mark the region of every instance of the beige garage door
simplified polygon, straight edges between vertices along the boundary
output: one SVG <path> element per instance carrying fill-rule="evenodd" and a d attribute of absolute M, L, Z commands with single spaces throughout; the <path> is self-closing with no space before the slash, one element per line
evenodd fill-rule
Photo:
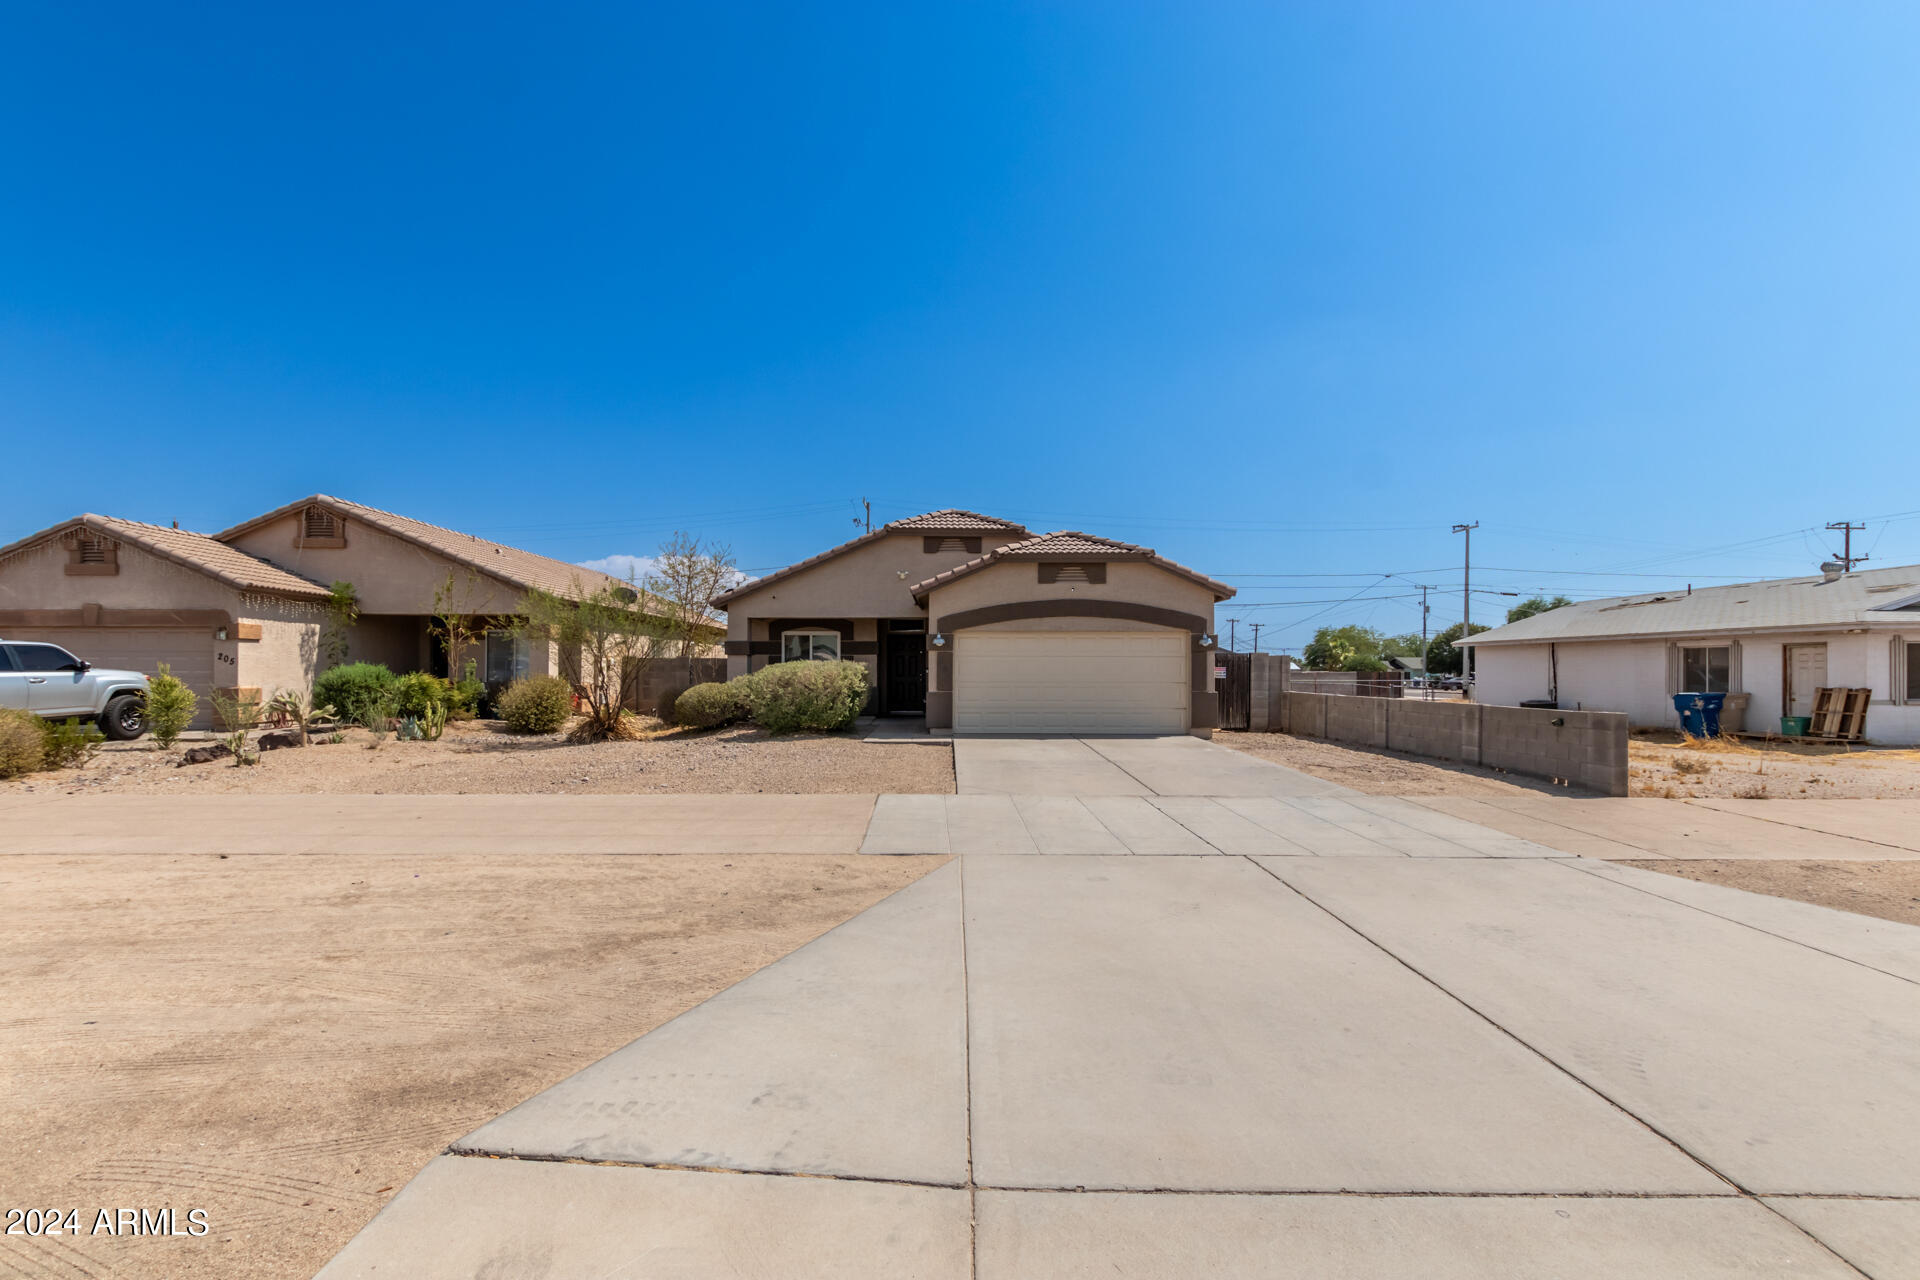
<path fill-rule="evenodd" d="M 193 728 L 204 728 L 211 724 L 212 710 L 210 695 L 214 682 L 215 642 L 210 628 L 130 628 L 98 627 L 90 628 L 10 628 L 4 632 L 4 639 L 55 643 L 97 667 L 138 671 L 151 677 L 161 662 L 169 664 L 171 673 L 189 685 L 200 699 Z"/>
<path fill-rule="evenodd" d="M 954 718 L 956 732 L 1153 733 L 1178 734 L 1188 729 L 1190 664 L 1188 636 L 1174 632 L 1049 632 L 971 631 L 955 636 Z"/>

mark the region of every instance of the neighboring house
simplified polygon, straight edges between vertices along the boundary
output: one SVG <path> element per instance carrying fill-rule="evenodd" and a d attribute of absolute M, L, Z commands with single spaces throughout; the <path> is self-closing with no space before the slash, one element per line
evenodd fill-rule
<path fill-rule="evenodd" d="M 727 652 L 730 677 L 782 661 L 839 658 L 861 661 L 871 672 L 870 710 L 888 715 L 925 715 L 929 728 L 960 732 L 1209 733 L 1219 722 L 1213 674 L 1214 606 L 1234 590 L 1144 548 L 1075 532 L 1033 535 L 1020 524 L 966 511 L 944 510 L 904 519 L 723 594 L 712 603 L 728 612 Z"/>
<path fill-rule="evenodd" d="M 1868 740 L 1891 744 L 1920 744 L 1920 565 L 1612 598 L 1565 606 L 1462 640 L 1474 652 L 1474 699 L 1500 705 L 1547 698 L 1573 709 L 1625 711 L 1635 727 L 1668 727 L 1678 724 L 1671 697 L 1680 692 L 1748 693 L 1746 726 L 1757 731 L 1777 728 L 1782 715 L 1810 715 L 1817 687 L 1864 687 L 1873 690 L 1867 725 Z"/>
<path fill-rule="evenodd" d="M 162 661 L 201 695 L 200 726 L 211 722 L 210 694 L 216 689 L 268 696 L 280 688 L 306 689 L 325 662 L 321 646 L 331 582 L 352 582 L 362 613 L 347 635 L 346 661 L 375 661 L 401 672 L 420 670 L 459 678 L 469 660 L 483 680 L 496 687 L 520 676 L 558 672 L 561 655 L 553 644 L 530 644 L 512 629 L 514 609 L 530 587 L 565 595 L 627 586 L 605 574 L 326 495 L 312 495 L 213 536 L 87 514 L 0 548 L 0 637 L 52 641 L 99 665 L 153 672 Z M 429 621 L 450 580 L 453 613 L 475 619 L 484 637 L 450 669 L 444 649 L 430 634 Z"/>
<path fill-rule="evenodd" d="M 195 728 L 212 723 L 211 692 L 245 686 L 272 689 L 310 681 L 328 594 L 325 587 L 249 556 L 209 536 L 87 513 L 0 548 L 0 638 L 55 643 L 101 667 L 137 670 L 152 676 L 162 662 L 201 696 Z"/>

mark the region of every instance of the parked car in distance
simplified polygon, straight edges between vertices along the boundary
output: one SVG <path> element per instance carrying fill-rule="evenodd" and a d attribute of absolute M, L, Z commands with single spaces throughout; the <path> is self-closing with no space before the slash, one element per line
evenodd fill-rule
<path fill-rule="evenodd" d="M 105 737 L 128 741 L 144 733 L 148 678 L 139 672 L 96 668 L 61 647 L 50 643 L 0 640 L 0 707 L 22 710 L 45 719 L 76 718 L 95 721 Z"/>

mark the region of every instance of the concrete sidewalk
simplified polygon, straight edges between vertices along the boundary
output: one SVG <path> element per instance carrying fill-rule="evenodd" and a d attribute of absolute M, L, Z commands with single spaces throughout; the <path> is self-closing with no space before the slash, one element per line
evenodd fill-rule
<path fill-rule="evenodd" d="M 1336 794 L 1187 796 L 1112 793 L 882 798 L 865 841 L 964 855 L 831 933 L 475 1132 L 430 1166 L 322 1272 L 324 1276 L 982 1277 L 1425 1277 L 1598 1280 L 1749 1276 L 1914 1278 L 1920 1231 L 1920 929 L 1607 867 L 1472 822 L 1445 807 Z"/>

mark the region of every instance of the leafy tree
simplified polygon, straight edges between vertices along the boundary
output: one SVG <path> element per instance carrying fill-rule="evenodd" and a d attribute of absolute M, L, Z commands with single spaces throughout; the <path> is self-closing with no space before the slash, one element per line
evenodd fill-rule
<path fill-rule="evenodd" d="M 1421 636 L 1416 633 L 1408 633 L 1400 635 L 1388 637 L 1383 641 L 1381 655 L 1407 658 L 1418 657 L 1423 653 L 1423 642 Z"/>
<path fill-rule="evenodd" d="M 1386 667 L 1381 658 L 1385 641 L 1378 631 L 1356 625 L 1339 627 L 1323 627 L 1316 632 L 1314 638 L 1302 651 L 1303 667 L 1312 670 L 1378 670 Z"/>
<path fill-rule="evenodd" d="M 476 609 L 490 592 L 477 573 L 468 569 L 463 582 L 456 583 L 453 571 L 449 569 L 443 582 L 436 587 L 428 628 L 430 633 L 440 644 L 446 656 L 449 677 L 461 669 L 461 661 L 465 654 L 477 646 L 485 631 L 486 619 L 476 615 Z"/>
<path fill-rule="evenodd" d="M 1557 595 L 1549 599 L 1539 594 L 1511 607 L 1506 616 L 1506 622 L 1513 623 L 1555 609 L 1573 604 L 1575 602 L 1564 595 Z"/>
<path fill-rule="evenodd" d="M 343 664 L 349 655 L 349 632 L 357 622 L 360 612 L 356 589 L 350 581 L 336 580 L 330 585 L 328 602 L 325 606 L 327 617 L 321 636 L 321 648 L 328 667 Z"/>
<path fill-rule="evenodd" d="M 685 659 L 687 680 L 695 679 L 694 661 L 700 649 L 719 627 L 711 611 L 711 599 L 732 585 L 740 576 L 733 554 L 726 546 L 708 545 L 688 533 L 676 531 L 661 547 L 643 584 L 664 624 L 662 638 L 668 650 Z"/>
<path fill-rule="evenodd" d="M 1463 635 L 1462 624 L 1456 624 L 1436 634 L 1430 642 L 1427 654 L 1427 670 L 1429 674 L 1460 674 L 1463 669 L 1463 653 L 1456 645 Z M 1492 629 L 1487 626 L 1476 624 L 1472 628 L 1472 633 L 1477 634 Z"/>
<path fill-rule="evenodd" d="M 588 594 L 576 580 L 573 594 L 564 596 L 535 589 L 525 595 L 519 610 L 525 621 L 520 629 L 533 644 L 558 644 L 559 676 L 567 681 L 585 714 L 569 735 L 575 742 L 637 738 L 638 729 L 624 707 L 636 699 L 645 671 L 664 650 L 667 623 L 645 611 L 633 589 L 608 585 Z"/>

